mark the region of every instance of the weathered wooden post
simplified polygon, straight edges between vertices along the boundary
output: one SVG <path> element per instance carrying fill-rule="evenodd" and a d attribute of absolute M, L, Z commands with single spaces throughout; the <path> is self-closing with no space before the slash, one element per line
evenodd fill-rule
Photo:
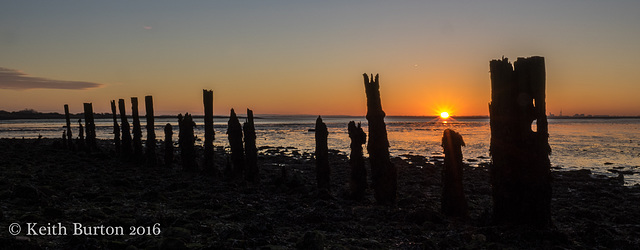
<path fill-rule="evenodd" d="M 69 149 L 74 150 L 72 139 L 71 125 L 70 118 L 69 108 L 68 104 L 65 104 L 64 107 L 66 123 L 66 142 L 65 144 Z"/>
<path fill-rule="evenodd" d="M 257 154 L 255 126 L 254 122 L 253 111 L 247 108 L 247 120 L 243 125 L 245 148 L 246 163 L 245 180 L 256 183 L 259 182 L 259 170 L 257 162 L 258 158 Z"/>
<path fill-rule="evenodd" d="M 78 150 L 82 151 L 83 150 L 88 150 L 85 146 L 84 128 L 82 124 L 82 120 L 80 119 L 78 119 L 78 132 L 79 136 L 77 142 L 76 140 L 76 145 L 78 149 Z"/>
<path fill-rule="evenodd" d="M 117 117 L 115 100 L 111 100 L 110 105 L 111 103 L 111 107 L 113 122 L 113 130 L 114 138 L 115 150 L 116 154 L 119 154 L 121 150 L 120 133 L 120 128 L 117 121 Z"/>
<path fill-rule="evenodd" d="M 316 148 L 315 152 L 316 162 L 316 174 L 318 193 L 320 197 L 330 196 L 330 176 L 331 170 L 329 165 L 328 144 L 327 142 L 328 138 L 328 130 L 326 125 L 320 116 L 316 119 L 315 130 L 315 136 Z"/>
<path fill-rule="evenodd" d="M 183 170 L 191 172 L 197 171 L 198 168 L 196 160 L 195 145 L 194 130 L 195 124 L 193 121 L 192 117 L 188 112 L 184 116 L 180 115 L 178 116 L 179 124 L 179 146 L 181 150 L 181 155 Z"/>
<path fill-rule="evenodd" d="M 164 142 L 164 163 L 166 167 L 171 167 L 173 163 L 174 156 L 173 155 L 174 148 L 173 147 L 173 134 L 172 125 L 169 123 L 167 123 L 164 128 L 164 133 L 165 137 Z"/>
<path fill-rule="evenodd" d="M 84 103 L 84 114 L 85 120 L 86 142 L 86 147 L 88 151 L 93 151 L 97 149 L 96 139 L 95 128 L 95 123 L 93 113 L 92 103 Z"/>
<path fill-rule="evenodd" d="M 131 145 L 132 140 L 131 136 L 129 122 L 128 124 L 125 107 L 125 103 L 124 99 L 119 99 L 119 108 L 121 121 L 122 139 L 122 156 L 128 159 L 131 158 L 133 152 L 132 151 L 132 143 Z"/>
<path fill-rule="evenodd" d="M 213 91 L 203 89 L 204 120 L 204 128 L 205 132 L 204 137 L 204 161 L 203 168 L 206 173 L 212 175 L 217 175 L 217 170 L 215 166 L 214 153 L 214 146 L 215 134 L 213 120 Z"/>
<path fill-rule="evenodd" d="M 232 173 L 232 178 L 243 178 L 245 159 L 244 160 L 243 137 L 243 132 L 242 127 L 233 108 L 230 113 L 230 118 L 228 122 L 228 129 L 227 131 L 229 143 L 231 151 L 231 159 L 233 164 Z"/>
<path fill-rule="evenodd" d="M 379 87 L 379 79 L 377 74 L 375 78 L 369 79 L 368 74 L 363 74 L 365 89 L 367 100 L 367 113 L 366 117 L 368 121 L 369 135 L 369 141 L 367 147 L 369 153 L 369 157 L 371 165 L 372 179 L 372 184 L 374 191 L 374 196 L 378 204 L 392 205 L 396 203 L 397 189 L 397 168 L 390 162 L 389 144 L 384 117 L 386 115 L 382 108 Z"/>
<path fill-rule="evenodd" d="M 442 141 L 442 146 L 445 154 L 442 178 L 443 186 L 441 208 L 442 213 L 448 216 L 456 217 L 464 219 L 468 218 L 468 208 L 463 186 L 463 157 L 461 147 L 465 145 L 463 138 L 460 134 L 450 129 L 446 129 L 443 134 Z"/>
<path fill-rule="evenodd" d="M 490 171 L 493 194 L 493 210 L 494 222 L 501 224 L 526 224 L 544 227 L 550 225 L 551 182 L 549 155 L 551 151 L 548 141 L 548 131 L 546 115 L 545 90 L 545 68 L 544 57 L 518 58 L 513 67 L 507 59 L 490 61 L 491 81 L 491 102 L 489 106 L 490 113 L 492 166 Z M 536 120 L 537 131 L 532 131 L 532 124 Z"/>
<path fill-rule="evenodd" d="M 133 127 L 132 131 L 133 135 L 133 154 L 136 159 L 139 159 L 142 155 L 142 140 L 141 142 L 142 134 L 141 125 L 139 117 L 138 106 L 138 101 L 137 97 L 131 97 L 131 102 L 132 106 L 131 107 L 132 111 Z"/>
<path fill-rule="evenodd" d="M 146 124 L 147 136 L 145 146 L 146 162 L 146 166 L 153 167 L 157 165 L 156 152 L 156 142 L 155 127 L 154 114 L 153 101 L 153 97 L 149 95 L 150 96 L 145 96 Z"/>
<path fill-rule="evenodd" d="M 353 120 L 348 123 L 348 133 L 351 140 L 350 146 L 351 150 L 349 163 L 351 167 L 350 182 L 351 198 L 357 200 L 364 198 L 365 193 L 367 186 L 367 173 L 363 153 L 363 146 L 366 142 L 366 134 L 361 127 L 359 122 L 357 126 Z"/>

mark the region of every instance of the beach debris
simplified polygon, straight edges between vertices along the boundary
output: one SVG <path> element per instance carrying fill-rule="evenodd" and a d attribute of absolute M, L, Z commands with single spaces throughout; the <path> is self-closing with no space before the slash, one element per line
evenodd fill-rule
<path fill-rule="evenodd" d="M 213 91 L 209 90 L 203 89 L 204 120 L 204 153 L 203 168 L 206 173 L 212 175 L 216 176 L 218 171 L 215 166 L 214 155 L 215 155 L 214 148 L 215 133 L 214 129 L 213 116 Z"/>
<path fill-rule="evenodd" d="M 92 103 L 84 103 L 84 114 L 85 120 L 86 142 L 86 147 L 88 151 L 94 151 L 98 149 L 97 147 L 95 127 L 95 123 L 94 119 Z"/>
<path fill-rule="evenodd" d="M 329 155 L 327 142 L 328 138 L 328 130 L 326 125 L 322 119 L 320 115 L 316 120 L 315 131 L 315 138 L 316 146 L 315 150 L 316 166 L 316 176 L 318 192 L 318 196 L 321 198 L 326 198 L 330 197 L 330 176 L 331 170 L 329 164 L 328 153 Z"/>
<path fill-rule="evenodd" d="M 164 128 L 164 136 L 165 134 L 164 143 L 164 163 L 166 167 L 171 167 L 173 163 L 174 158 L 173 151 L 174 151 L 173 144 L 173 129 L 171 124 L 167 123 Z"/>
<path fill-rule="evenodd" d="M 142 133 L 138 109 L 138 101 L 137 97 L 131 97 L 131 104 L 132 114 L 133 126 L 132 130 L 133 136 L 133 155 L 136 160 L 140 159 L 142 155 Z"/>
<path fill-rule="evenodd" d="M 126 159 L 130 159 L 133 153 L 132 144 L 131 145 L 132 141 L 130 130 L 130 126 L 127 120 L 125 105 L 125 103 L 124 99 L 119 99 L 118 103 L 119 105 L 120 117 L 121 121 L 122 141 L 122 156 Z"/>
<path fill-rule="evenodd" d="M 72 135 L 70 118 L 69 107 L 67 103 L 66 105 L 65 103 L 64 108 L 66 123 L 66 141 L 65 145 L 70 149 L 75 151 L 74 146 L 72 140 Z"/>
<path fill-rule="evenodd" d="M 150 96 L 145 96 L 146 124 L 147 137 L 145 144 L 146 166 L 150 167 L 154 167 L 157 165 L 156 152 L 156 142 L 154 113 L 153 102 L 153 97 L 149 95 Z"/>
<path fill-rule="evenodd" d="M 113 130 L 114 138 L 115 150 L 116 154 L 120 154 L 121 150 L 120 133 L 120 128 L 117 121 L 116 107 L 115 100 L 111 100 L 110 104 L 111 106 L 112 115 L 113 121 Z"/>
<path fill-rule="evenodd" d="M 372 74 L 370 80 L 367 74 L 363 74 L 365 89 L 367 100 L 367 113 L 366 117 L 368 121 L 369 135 L 369 141 L 367 147 L 369 154 L 369 159 L 371 164 L 372 184 L 374 191 L 374 196 L 378 204 L 389 205 L 395 204 L 397 199 L 397 169 L 390 160 L 389 145 L 384 117 L 386 115 L 382 108 L 379 87 L 379 78 L 376 73 L 375 79 Z"/>
<path fill-rule="evenodd" d="M 230 174 L 232 175 L 232 179 L 243 178 L 245 161 L 244 157 L 243 140 L 243 132 L 242 127 L 234 110 L 235 109 L 231 109 L 227 132 L 231 154 L 232 170 Z"/>
<path fill-rule="evenodd" d="M 349 162 L 351 169 L 349 187 L 350 185 L 350 195 L 352 199 L 359 200 L 363 199 L 364 197 L 367 186 L 367 173 L 363 153 L 363 146 L 366 142 L 366 134 L 363 130 L 360 123 L 356 124 L 353 120 L 348 123 L 348 133 L 351 140 L 350 146 L 351 150 Z"/>
<path fill-rule="evenodd" d="M 469 217 L 468 211 L 468 207 L 464 192 L 463 183 L 463 157 L 461 147 L 466 145 L 460 134 L 451 129 L 447 129 L 443 131 L 442 145 L 445 156 L 444 161 L 444 165 L 442 177 L 442 181 L 443 185 L 442 194 L 441 210 L 444 215 L 465 219 Z"/>
<path fill-rule="evenodd" d="M 189 113 L 185 113 L 185 115 L 180 114 L 178 115 L 179 129 L 179 144 L 183 170 L 185 171 L 192 172 L 196 171 L 198 168 L 196 160 L 195 144 L 194 131 L 195 124 L 193 121 L 192 117 Z"/>
<path fill-rule="evenodd" d="M 247 181 L 256 183 L 260 181 L 259 175 L 258 160 L 256 144 L 256 137 L 255 126 L 254 122 L 253 111 L 247 108 L 247 120 L 243 125 L 245 154 L 246 158 L 246 165 L 245 178 Z"/>
<path fill-rule="evenodd" d="M 490 115 L 491 141 L 490 151 L 493 164 L 490 171 L 493 194 L 493 219 L 496 224 L 526 224 L 544 227 L 550 225 L 551 221 L 550 211 L 551 195 L 551 176 L 549 155 L 551 151 L 548 141 L 548 126 L 546 114 L 545 93 L 545 62 L 543 57 L 535 56 L 527 58 L 518 58 L 513 65 L 504 57 L 500 60 L 494 60 L 490 61 L 491 83 L 491 102 L 489 106 Z"/>

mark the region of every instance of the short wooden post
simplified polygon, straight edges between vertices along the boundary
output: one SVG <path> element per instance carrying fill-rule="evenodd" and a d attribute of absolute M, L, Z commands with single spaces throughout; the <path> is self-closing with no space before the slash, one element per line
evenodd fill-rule
<path fill-rule="evenodd" d="M 173 153 L 174 149 L 173 144 L 173 134 L 172 125 L 169 123 L 167 123 L 164 128 L 164 133 L 165 137 L 164 142 L 164 163 L 166 167 L 171 167 L 173 163 L 174 158 Z"/>
<path fill-rule="evenodd" d="M 348 133 L 351 140 L 350 146 L 351 150 L 349 163 L 351 168 L 350 181 L 351 198 L 357 200 L 363 199 L 364 197 L 367 186 L 367 173 L 363 153 L 363 146 L 366 142 L 366 134 L 361 127 L 359 122 L 357 126 L 353 120 L 348 123 Z"/>
<path fill-rule="evenodd" d="M 229 143 L 231 151 L 232 169 L 232 178 L 243 178 L 245 162 L 244 156 L 243 141 L 243 132 L 242 127 L 233 108 L 230 112 L 230 117 L 228 123 L 228 129 L 227 131 Z"/>
<path fill-rule="evenodd" d="M 181 156 L 183 169 L 184 171 L 193 172 L 197 171 L 198 168 L 196 160 L 195 145 L 194 130 L 195 124 L 193 121 L 192 117 L 188 112 L 184 116 L 180 115 L 178 116 L 179 124 L 179 146 L 181 150 Z"/>
<path fill-rule="evenodd" d="M 89 150 L 85 145 L 84 127 L 83 127 L 81 119 L 78 119 L 78 134 L 79 136 L 77 142 L 76 140 L 76 145 L 77 147 L 80 151 L 85 150 Z"/>
<path fill-rule="evenodd" d="M 93 151 L 97 149 L 97 146 L 95 130 L 95 123 L 93 114 L 93 110 L 92 103 L 84 103 L 84 114 L 85 120 L 86 142 L 86 147 L 88 151 Z"/>
<path fill-rule="evenodd" d="M 139 159 L 142 155 L 142 133 L 141 126 L 138 109 L 138 101 L 137 97 L 131 97 L 131 102 L 132 106 L 131 107 L 132 111 L 133 127 L 132 131 L 133 135 L 133 154 L 136 159 Z"/>
<path fill-rule="evenodd" d="M 203 90 L 204 120 L 204 128 L 205 132 L 204 137 L 204 161 L 203 168 L 206 173 L 212 175 L 217 175 L 217 170 L 215 166 L 214 155 L 214 146 L 215 134 L 213 120 L 213 90 Z"/>
<path fill-rule="evenodd" d="M 330 176 L 331 170 L 329 165 L 328 144 L 327 142 L 328 138 L 328 130 L 326 125 L 320 116 L 316 119 L 315 130 L 315 136 L 316 148 L 315 152 L 316 162 L 316 174 L 318 193 L 320 197 L 322 197 L 330 195 Z"/>
<path fill-rule="evenodd" d="M 129 122 L 128 124 L 125 107 L 125 103 L 124 99 L 119 99 L 119 108 L 121 121 L 122 139 L 122 156 L 128 159 L 130 159 L 133 153 L 132 148 L 132 140 L 131 136 Z"/>
<path fill-rule="evenodd" d="M 397 197 L 397 168 L 390 162 L 389 143 L 384 118 L 386 115 L 382 108 L 379 87 L 379 79 L 377 74 L 374 79 L 372 75 L 370 80 L 367 74 L 364 74 L 364 82 L 367 99 L 367 113 L 366 117 L 368 121 L 369 133 L 369 141 L 367 146 L 371 165 L 372 179 L 372 184 L 374 191 L 374 196 L 378 204 L 391 205 L 395 204 Z"/>
<path fill-rule="evenodd" d="M 444 165 L 442 179 L 443 186 L 441 207 L 442 213 L 448 216 L 456 217 L 464 219 L 468 218 L 468 209 L 463 186 L 463 157 L 461 147 L 465 145 L 463 138 L 460 134 L 450 129 L 446 129 L 443 134 L 442 141 L 442 145 L 445 156 L 444 161 Z"/>
<path fill-rule="evenodd" d="M 111 103 L 111 107 L 113 122 L 113 131 L 114 137 L 115 151 L 118 155 L 121 151 L 120 132 L 120 128 L 117 121 L 117 117 L 115 100 L 111 100 L 110 105 Z"/>
<path fill-rule="evenodd" d="M 145 96 L 146 124 L 147 137 L 146 140 L 145 145 L 146 165 L 149 167 L 154 167 L 157 165 L 156 152 L 156 144 L 155 123 L 154 118 L 153 97 L 151 96 Z"/>
<path fill-rule="evenodd" d="M 69 108 L 68 104 L 65 104 L 64 107 L 66 123 L 66 142 L 65 144 L 69 149 L 74 150 L 74 146 L 72 140 L 72 135 L 70 117 Z"/>
<path fill-rule="evenodd" d="M 259 182 L 259 170 L 257 162 L 258 158 L 257 154 L 255 126 L 254 122 L 253 111 L 247 108 L 247 120 L 243 125 L 245 148 L 246 163 L 245 180 L 256 183 Z"/>

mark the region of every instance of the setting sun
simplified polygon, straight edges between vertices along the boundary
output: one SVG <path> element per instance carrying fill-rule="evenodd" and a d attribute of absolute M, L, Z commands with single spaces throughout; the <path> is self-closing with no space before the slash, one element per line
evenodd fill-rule
<path fill-rule="evenodd" d="M 448 112 L 441 112 L 440 115 L 441 118 L 446 119 L 450 117 L 448 116 L 450 116 Z"/>

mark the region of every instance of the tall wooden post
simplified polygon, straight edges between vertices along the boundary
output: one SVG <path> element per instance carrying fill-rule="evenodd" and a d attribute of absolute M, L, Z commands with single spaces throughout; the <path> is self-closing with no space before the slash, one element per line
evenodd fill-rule
<path fill-rule="evenodd" d="M 446 129 L 443 134 L 442 141 L 442 145 L 445 156 L 444 161 L 444 165 L 442 177 L 442 181 L 443 185 L 441 209 L 443 214 L 464 219 L 468 218 L 468 209 L 463 186 L 463 157 L 461 147 L 465 145 L 463 138 L 460 134 L 450 129 Z"/>
<path fill-rule="evenodd" d="M 374 191 L 374 196 L 378 204 L 392 205 L 395 204 L 397 196 L 397 168 L 390 162 L 389 143 L 386 129 L 386 125 L 384 121 L 385 113 L 382 108 L 379 87 L 379 79 L 377 74 L 375 78 L 369 79 L 368 74 L 363 74 L 364 78 L 364 82 L 367 99 L 367 113 L 366 117 L 368 121 L 369 133 L 369 141 L 367 146 L 371 165 L 372 179 L 372 184 Z"/>
<path fill-rule="evenodd" d="M 217 170 L 215 166 L 214 155 L 214 146 L 215 134 L 213 120 L 213 90 L 203 90 L 204 120 L 204 128 L 205 132 L 204 139 L 204 162 L 203 167 L 204 171 L 208 174 L 217 175 Z"/>
<path fill-rule="evenodd" d="M 255 126 L 254 122 L 253 111 L 247 108 L 247 120 L 243 125 L 245 148 L 246 163 L 245 180 L 256 183 L 259 182 L 259 170 L 257 162 L 258 158 L 257 156 L 256 137 Z"/>
<path fill-rule="evenodd" d="M 243 132 L 242 127 L 233 108 L 230 113 L 230 118 L 228 122 L 228 128 L 227 132 L 231 151 L 231 158 L 233 165 L 232 174 L 232 178 L 243 178 L 244 169 L 245 161 L 244 157 L 243 140 Z"/>
<path fill-rule="evenodd" d="M 174 158 L 173 153 L 174 150 L 173 145 L 173 134 L 172 125 L 169 123 L 167 123 L 164 128 L 164 133 L 165 137 L 164 142 L 164 163 L 166 167 L 171 167 L 173 163 Z"/>
<path fill-rule="evenodd" d="M 551 180 L 549 155 L 551 151 L 548 141 L 548 131 L 546 115 L 545 92 L 545 65 L 543 57 L 532 57 L 528 58 L 518 58 L 513 68 L 508 59 L 490 61 L 492 100 L 489 106 L 490 113 L 491 143 L 490 150 L 493 164 L 490 171 L 493 194 L 493 211 L 494 221 L 499 224 L 526 224 L 544 227 L 550 225 Z M 532 124 L 536 120 L 537 131 L 532 131 Z"/>
<path fill-rule="evenodd" d="M 139 159 L 142 155 L 142 140 L 141 142 L 142 134 L 141 125 L 139 116 L 138 107 L 138 101 L 137 97 L 131 97 L 131 102 L 132 106 L 131 107 L 132 111 L 133 127 L 132 131 L 133 133 L 133 154 L 135 158 Z"/>
<path fill-rule="evenodd" d="M 188 112 L 184 116 L 180 115 L 178 116 L 180 133 L 179 131 L 179 146 L 181 150 L 181 155 L 183 170 L 191 172 L 197 171 L 198 168 L 196 160 L 195 145 L 194 130 L 195 124 L 193 121 L 192 117 Z"/>
<path fill-rule="evenodd" d="M 328 147 L 327 141 L 328 139 L 328 130 L 326 125 L 320 116 L 316 119 L 315 130 L 315 136 L 316 148 L 315 152 L 316 162 L 316 173 L 318 193 L 320 197 L 326 196 L 330 195 L 330 172 L 331 172 L 329 164 Z"/>
<path fill-rule="evenodd" d="M 155 123 L 154 119 L 153 96 L 145 96 L 146 124 L 147 136 L 145 145 L 146 165 L 150 167 L 153 167 L 157 165 L 156 154 L 156 146 Z"/>
<path fill-rule="evenodd" d="M 367 186 L 367 173 L 363 153 L 363 146 L 366 142 L 366 134 L 361 127 L 359 122 L 357 126 L 353 120 L 348 123 L 348 133 L 351 140 L 350 146 L 351 150 L 350 158 L 349 162 L 351 167 L 350 182 L 351 198 L 357 200 L 363 199 L 364 197 Z"/>
<path fill-rule="evenodd" d="M 132 147 L 132 140 L 131 136 L 129 123 L 128 123 L 126 114 L 125 105 L 124 99 L 119 99 L 119 108 L 121 121 L 122 139 L 122 156 L 128 159 L 131 158 L 132 154 L 133 154 Z"/>
<path fill-rule="evenodd" d="M 84 114 L 85 120 L 86 142 L 86 146 L 87 150 L 92 151 L 97 149 L 95 130 L 95 123 L 93 113 L 92 103 L 84 103 Z"/>
<path fill-rule="evenodd" d="M 68 104 L 65 104 L 64 107 L 66 123 L 66 144 L 69 149 L 74 150 L 74 148 L 72 140 L 72 135 L 70 117 L 69 108 Z"/>
<path fill-rule="evenodd" d="M 120 132 L 120 128 L 117 121 L 117 117 L 115 100 L 110 101 L 111 107 L 113 122 L 113 131 L 114 137 L 115 151 L 118 155 L 121 151 Z"/>

